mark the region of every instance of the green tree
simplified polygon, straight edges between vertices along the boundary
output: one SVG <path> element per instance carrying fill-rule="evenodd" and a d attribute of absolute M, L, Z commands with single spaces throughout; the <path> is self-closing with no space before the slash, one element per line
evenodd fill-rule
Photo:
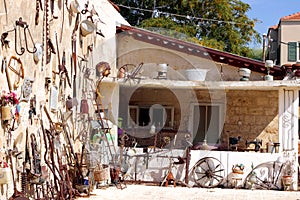
<path fill-rule="evenodd" d="M 115 0 L 114 2 L 120 6 L 122 15 L 131 25 L 154 30 L 153 27 L 154 27 L 161 32 L 161 28 L 172 30 L 171 36 L 179 36 L 173 32 L 180 32 L 180 38 L 181 40 L 184 33 L 186 40 L 201 44 L 201 45 L 241 55 L 242 56 L 250 57 L 254 54 L 249 47 L 249 43 L 261 43 L 261 38 L 257 31 L 254 28 L 257 19 L 249 19 L 246 14 L 251 8 L 249 5 L 239 0 L 150 0 Z"/>

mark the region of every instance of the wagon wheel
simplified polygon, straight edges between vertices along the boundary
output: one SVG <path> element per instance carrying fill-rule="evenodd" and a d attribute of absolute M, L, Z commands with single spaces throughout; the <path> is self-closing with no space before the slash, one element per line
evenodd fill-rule
<path fill-rule="evenodd" d="M 244 187 L 250 189 L 258 189 L 277 190 L 281 190 L 282 188 L 281 180 L 280 178 L 282 175 L 284 164 L 280 162 L 276 161 L 270 161 L 272 162 L 268 162 L 262 163 L 256 166 L 246 177 L 244 183 Z M 251 183 L 250 179 L 253 173 L 256 177 L 255 182 Z"/>
<path fill-rule="evenodd" d="M 206 157 L 201 159 L 194 165 L 192 173 L 193 173 L 194 180 L 196 184 L 202 187 L 209 188 L 211 188 L 219 186 L 222 182 L 224 178 L 224 168 L 222 164 L 218 159 L 211 157 Z"/>

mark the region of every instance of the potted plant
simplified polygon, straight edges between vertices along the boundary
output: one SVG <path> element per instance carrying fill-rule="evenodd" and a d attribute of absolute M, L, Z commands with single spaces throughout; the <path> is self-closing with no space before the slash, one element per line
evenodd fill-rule
<path fill-rule="evenodd" d="M 19 101 L 18 102 L 17 95 L 13 92 L 7 92 L 3 90 L 1 96 L 1 102 L 0 100 L 1 108 L 1 119 L 4 121 L 10 121 L 8 120 L 12 119 L 12 115 L 11 110 L 12 106 L 17 105 L 18 105 Z M 15 113 L 18 114 L 18 112 Z"/>
<path fill-rule="evenodd" d="M 242 164 L 235 164 L 234 166 L 233 164 L 232 171 L 234 173 L 241 174 L 245 173 L 243 172 L 244 168 L 244 165 Z"/>

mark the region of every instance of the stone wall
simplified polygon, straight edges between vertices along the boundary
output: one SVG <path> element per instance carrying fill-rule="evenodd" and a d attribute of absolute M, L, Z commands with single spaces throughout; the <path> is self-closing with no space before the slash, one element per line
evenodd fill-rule
<path fill-rule="evenodd" d="M 251 141 L 258 139 L 263 139 L 263 147 L 265 147 L 266 143 L 270 141 L 278 142 L 278 106 L 279 108 L 278 102 L 279 98 L 278 95 L 278 91 L 272 90 L 267 91 L 247 90 L 231 90 L 226 93 L 227 102 L 226 111 L 226 116 L 224 126 L 223 134 L 222 138 L 227 141 L 229 137 L 236 137 L 241 136 L 242 140 L 240 143 L 242 146 L 242 148 L 245 147 L 246 140 Z"/>
<path fill-rule="evenodd" d="M 76 1 L 65 1 L 57 0 L 51 1 L 5 0 L 0 2 L 0 33 L 1 37 L 0 54 L 1 71 L 0 76 L 0 92 L 14 92 L 20 104 L 11 106 L 12 118 L 1 123 L 0 132 L 0 162 L 9 162 L 8 152 L 14 151 L 19 157 L 13 156 L 13 165 L 15 172 L 15 181 L 20 192 L 20 185 L 17 181 L 20 177 L 20 172 L 26 171 L 22 164 L 14 161 L 24 162 L 25 154 L 26 134 L 30 138 L 36 137 L 37 148 L 36 152 L 43 170 L 43 177 L 48 181 L 53 178 L 44 160 L 46 149 L 50 151 L 49 146 L 45 145 L 41 124 L 50 131 L 59 130 L 58 124 L 62 122 L 65 126 L 69 126 L 68 134 L 72 137 L 71 145 L 76 153 L 82 152 L 81 138 L 74 140 L 79 134 L 80 130 L 87 121 L 85 117 L 86 113 L 81 112 L 80 108 L 81 100 L 88 99 L 90 105 L 93 100 L 97 78 L 95 74 L 96 64 L 102 61 L 108 63 L 111 68 L 111 76 L 116 76 L 116 43 L 115 39 L 116 25 L 120 23 L 127 23 L 109 1 L 105 0 L 78 1 L 80 5 L 79 12 L 72 9 L 71 4 Z M 118 95 L 117 87 L 113 84 L 106 83 L 105 88 L 109 90 L 116 90 L 116 92 L 103 91 L 103 105 L 115 118 L 118 114 L 117 108 L 114 96 Z M 63 145 L 66 141 L 65 134 L 58 134 L 55 138 L 56 148 L 59 154 L 55 154 L 53 163 L 58 165 L 58 161 L 64 160 L 65 156 L 61 154 Z M 93 20 L 93 29 L 89 34 L 85 34 L 81 28 L 86 19 Z M 13 187 L 11 180 L 8 185 L 8 192 L 2 190 L 0 199 L 7 199 L 13 194 Z M 24 84 L 26 79 L 30 80 L 31 90 L 26 90 L 29 99 L 22 101 Z M 73 97 L 75 107 L 67 108 L 67 96 Z M 34 57 L 33 49 L 38 44 L 41 48 L 38 56 Z M 19 80 L 19 87 L 9 88 L 7 73 L 12 85 Z M 30 163 L 25 167 L 35 174 L 36 167 Z M 95 118 L 94 111 L 91 105 L 90 110 L 89 120 Z M 19 69 L 23 65 L 24 77 L 19 78 Z M 35 103 L 32 108 L 29 100 L 33 98 Z M 28 144 L 31 148 L 32 140 L 28 139 Z M 58 95 L 53 95 L 53 90 L 57 90 Z M 49 112 L 49 116 L 46 115 L 44 107 Z M 8 66 L 18 70 L 14 72 Z M 36 155 L 30 155 L 31 160 Z M 9 73 L 5 72 L 5 65 Z M 72 151 L 67 147 L 68 152 Z M 85 12 L 80 12 L 86 8 Z M 5 106 L 1 103 L 1 107 Z"/>

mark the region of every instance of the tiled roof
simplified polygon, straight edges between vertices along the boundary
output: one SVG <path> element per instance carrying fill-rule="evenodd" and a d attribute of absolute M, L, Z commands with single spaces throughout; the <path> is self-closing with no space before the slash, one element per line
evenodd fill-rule
<path fill-rule="evenodd" d="M 149 43 L 163 47 L 186 53 L 192 55 L 205 58 L 214 60 L 215 62 L 219 62 L 233 66 L 238 67 L 245 67 L 253 71 L 263 73 L 267 73 L 265 66 L 265 64 L 261 61 L 256 60 L 225 52 L 191 43 L 180 40 L 162 35 L 142 29 L 130 26 L 122 25 L 119 27 L 117 27 L 117 32 L 120 33 L 125 31 L 129 35 L 133 37 L 137 40 Z M 283 72 L 279 66 L 274 66 L 270 71 L 271 75 L 279 77 L 283 75 Z"/>
<path fill-rule="evenodd" d="M 298 20 L 300 20 L 300 12 L 299 12 L 286 16 L 283 17 L 279 20 L 283 21 Z"/>
<path fill-rule="evenodd" d="M 278 27 L 278 25 L 274 25 L 270 27 L 268 28 L 270 29 L 277 29 Z"/>

